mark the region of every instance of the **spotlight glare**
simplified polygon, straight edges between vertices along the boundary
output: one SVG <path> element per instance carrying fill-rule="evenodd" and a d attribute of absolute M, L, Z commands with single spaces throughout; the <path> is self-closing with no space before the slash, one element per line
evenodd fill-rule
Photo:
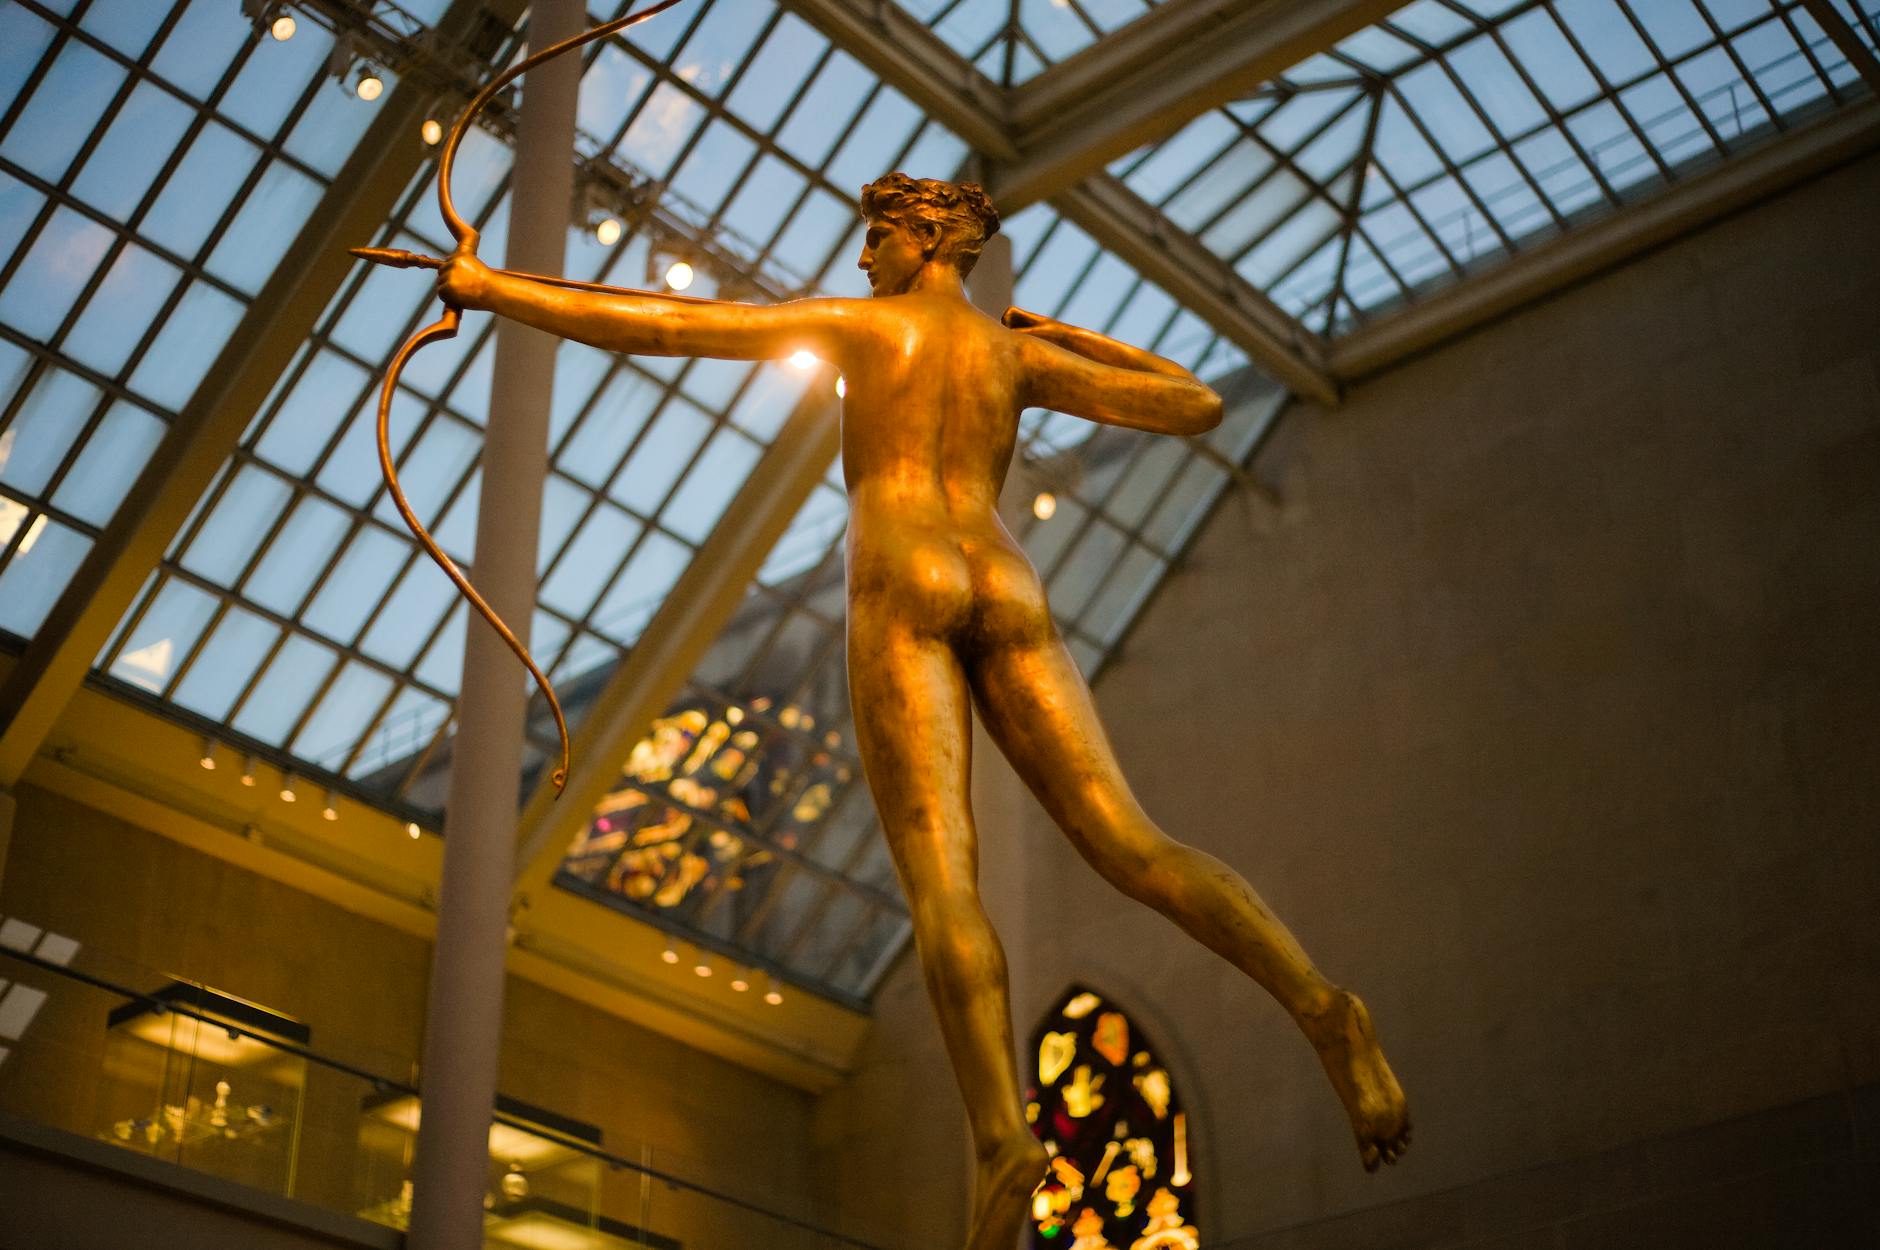
<path fill-rule="evenodd" d="M 374 101 L 382 95 L 384 88 L 384 82 L 375 71 L 368 69 L 362 75 L 357 83 L 356 92 L 360 99 L 369 102 Z"/>
<path fill-rule="evenodd" d="M 789 358 L 789 364 L 797 370 L 806 372 L 815 368 L 820 362 L 818 357 L 812 352 L 806 349 L 798 349 Z"/>
<path fill-rule="evenodd" d="M 295 18 L 288 14 L 283 14 L 274 20 L 270 28 L 270 33 L 276 41 L 285 42 L 293 37 L 297 29 L 297 24 Z"/>
<path fill-rule="evenodd" d="M 1033 502 L 1032 509 L 1035 517 L 1041 520 L 1048 520 L 1054 515 L 1057 508 L 1057 501 L 1055 495 L 1047 491 L 1038 493 Z"/>
<path fill-rule="evenodd" d="M 434 118 L 426 118 L 421 127 L 421 137 L 426 146 L 435 146 L 441 142 L 444 136 L 444 130 L 441 122 Z"/>
<path fill-rule="evenodd" d="M 838 376 L 835 383 L 835 392 L 838 398 L 846 398 L 846 380 L 843 376 Z"/>
<path fill-rule="evenodd" d="M 666 271 L 665 280 L 670 290 L 683 291 L 691 286 L 695 277 L 695 271 L 689 263 L 681 260 L 672 263 Z"/>
<path fill-rule="evenodd" d="M 595 236 L 598 242 L 604 246 L 611 246 L 618 243 L 624 232 L 623 223 L 615 217 L 609 216 L 602 219 L 595 227 Z"/>

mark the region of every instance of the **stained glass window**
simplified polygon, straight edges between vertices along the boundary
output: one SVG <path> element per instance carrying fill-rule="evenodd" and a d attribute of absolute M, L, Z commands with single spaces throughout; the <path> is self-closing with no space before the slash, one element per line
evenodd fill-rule
<path fill-rule="evenodd" d="M 1187 1119 L 1169 1073 L 1144 1034 L 1121 1008 L 1081 985 L 1070 989 L 1032 1038 L 1033 1083 L 1027 1094 L 1026 1117 L 1053 1158 L 1051 1177 L 1032 1200 L 1033 1247 L 1042 1250 L 1196 1250 L 1195 1189 Z"/>

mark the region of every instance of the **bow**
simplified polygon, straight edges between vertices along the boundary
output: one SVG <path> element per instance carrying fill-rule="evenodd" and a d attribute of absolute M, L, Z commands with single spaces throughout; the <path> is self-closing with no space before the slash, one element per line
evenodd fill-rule
<path fill-rule="evenodd" d="M 397 510 L 420 545 L 525 666 L 545 696 L 558 728 L 561 759 L 551 778 L 558 795 L 566 785 L 570 763 L 570 739 L 564 712 L 551 684 L 526 647 L 431 536 L 410 505 L 398 477 L 389 439 L 389 414 L 399 378 L 410 359 L 424 346 L 453 338 L 459 329 L 461 310 L 447 304 L 439 320 L 415 332 L 391 358 L 382 382 L 377 413 L 377 448 L 384 481 Z M 475 255 L 479 233 L 456 212 L 451 191 L 451 176 L 457 152 L 475 117 L 509 84 L 541 63 L 654 17 L 680 0 L 658 1 L 549 46 L 494 76 L 472 99 L 452 127 L 439 158 L 437 180 L 440 212 L 457 245 L 453 255 Z M 400 249 L 352 248 L 350 253 L 369 262 L 400 268 L 440 269 L 445 261 Z M 621 292 L 623 288 L 508 270 L 497 271 L 514 277 L 577 290 Z"/>

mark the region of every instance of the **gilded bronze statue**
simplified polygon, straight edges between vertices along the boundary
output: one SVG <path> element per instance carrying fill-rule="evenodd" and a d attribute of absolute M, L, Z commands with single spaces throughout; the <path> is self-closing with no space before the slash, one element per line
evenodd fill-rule
<path fill-rule="evenodd" d="M 1220 422 L 1222 399 L 1180 365 L 1104 336 L 1015 308 L 999 323 L 970 304 L 962 284 L 999 219 L 980 188 L 890 174 L 863 189 L 866 240 L 860 258 L 872 299 L 809 299 L 769 306 L 566 288 L 491 269 L 462 250 L 439 273 L 438 292 L 451 308 L 488 310 L 607 351 L 762 360 L 810 350 L 847 380 L 840 441 L 851 515 L 847 538 L 848 663 L 858 746 L 913 916 L 918 953 L 966 1104 L 978 1164 L 969 1248 L 1011 1250 L 1047 1161 L 1022 1116 L 1004 957 L 978 897 L 976 833 L 968 797 L 970 720 L 975 705 L 990 735 L 1078 851 L 1116 888 L 1160 911 L 1272 993 L 1313 1043 L 1349 1115 L 1365 1167 L 1394 1162 L 1410 1141 L 1405 1102 L 1358 999 L 1329 982 L 1253 890 L 1219 860 L 1168 838 L 1137 805 L 1108 744 L 1088 688 L 1054 627 L 1039 578 L 996 510 L 1024 409 L 1034 406 L 1161 434 L 1200 435 Z"/>

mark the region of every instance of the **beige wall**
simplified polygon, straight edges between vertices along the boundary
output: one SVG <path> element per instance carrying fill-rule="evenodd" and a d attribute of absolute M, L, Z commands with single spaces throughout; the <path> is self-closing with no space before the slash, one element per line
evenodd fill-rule
<path fill-rule="evenodd" d="M 169 972 L 191 977 L 309 1022 L 315 1049 L 399 1080 L 410 1078 L 421 1040 L 430 944 L 43 790 L 23 785 L 0 910 L 84 941 L 81 966 L 137 984 Z M 508 982 L 500 1089 L 507 1095 L 598 1125 L 609 1148 L 634 1159 L 647 1147 L 654 1165 L 799 1215 L 808 1180 L 809 1095 L 514 976 Z M 309 1084 L 300 1194 L 344 1209 L 354 1182 L 355 1116 L 363 1086 L 317 1075 Z M 81 1133 L 99 1129 L 84 1074 L 99 1061 L 95 1050 L 70 1055 L 73 1081 L 6 1083 L 29 1056 L 25 1043 L 0 1078 L 9 1111 Z M 689 1247 L 743 1246 L 757 1226 L 656 1185 L 651 1228 L 682 1236 Z M 102 1042 L 102 999 L 83 1001 L 77 992 L 56 994 L 26 1036 L 41 1052 L 56 1041 L 83 1047 Z M 637 1211 L 638 1178 L 625 1171 L 605 1177 L 614 1210 Z"/>
<path fill-rule="evenodd" d="M 1367 1178 L 1312 1055 L 1265 996 L 1159 919 L 1109 893 L 1030 809 L 1024 828 L 987 826 L 1024 853 L 989 861 L 994 895 L 1029 890 L 1023 940 L 1012 942 L 1021 1038 L 1068 980 L 1088 980 L 1140 1013 L 1189 1078 L 1183 1097 L 1200 1110 L 1203 1234 L 1210 1245 L 1387 1203 L 1402 1219 L 1270 1245 L 1445 1245 L 1522 1226 L 1543 1203 L 1482 1179 L 1563 1162 L 1880 1080 L 1880 739 L 1875 726 L 1880 567 L 1880 162 L 1870 158 L 1361 386 L 1338 412 L 1295 411 L 1258 464 L 1287 500 L 1280 513 L 1230 497 L 1152 605 L 1097 693 L 1115 744 L 1153 816 L 1246 872 L 1331 975 L 1365 994 L 1412 1100 L 1417 1143 L 1401 1168 Z M 934 1136 L 959 1158 L 958 1111 L 916 975 L 905 965 L 883 993 L 876 1037 L 854 1089 L 825 1099 L 817 1124 L 852 1225 L 911 1248 L 921 1227 L 950 1227 L 957 1186 L 888 1153 L 891 1143 Z M 1724 1178 L 1746 1149 L 1687 1136 L 1696 1177 Z M 1554 1203 L 1568 1217 L 1601 1200 L 1584 1195 Z M 1670 1195 L 1667 1210 L 1712 1203 Z"/>

